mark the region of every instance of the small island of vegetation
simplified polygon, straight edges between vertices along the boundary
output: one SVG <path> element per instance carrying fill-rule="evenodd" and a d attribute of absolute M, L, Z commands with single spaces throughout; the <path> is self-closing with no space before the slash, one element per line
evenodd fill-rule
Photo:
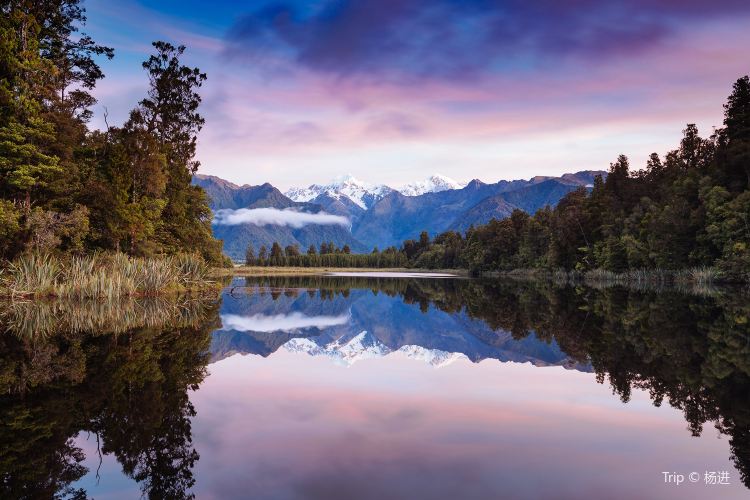
<path fill-rule="evenodd" d="M 197 110 L 202 100 L 197 91 L 207 77 L 199 69 L 183 65 L 180 60 L 186 48 L 163 42 L 153 42 L 154 53 L 143 64 L 150 85 L 147 94 L 133 109 L 124 125 L 95 131 L 88 126 L 96 100 L 90 92 L 104 75 L 97 60 L 114 56 L 113 49 L 99 44 L 80 30 L 87 21 L 79 0 L 65 0 L 58 2 L 5 2 L 0 20 L 0 262 L 0 296 L 110 297 L 125 295 L 146 295 L 168 290 L 185 290 L 212 286 L 206 278 L 208 266 L 226 264 L 219 241 L 211 233 L 211 214 L 204 191 L 190 182 L 200 163 L 194 160 L 197 136 L 205 121 Z"/>

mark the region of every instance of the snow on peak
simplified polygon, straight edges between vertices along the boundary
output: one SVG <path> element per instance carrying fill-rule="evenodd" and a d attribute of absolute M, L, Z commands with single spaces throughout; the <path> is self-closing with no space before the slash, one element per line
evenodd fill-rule
<path fill-rule="evenodd" d="M 283 345 L 284 349 L 290 352 L 301 353 L 306 353 L 312 356 L 323 356 L 331 359 L 334 363 L 346 366 L 350 366 L 360 360 L 381 357 L 392 351 L 376 338 L 364 330 L 348 340 L 341 338 L 325 345 L 319 345 L 310 339 L 294 338 Z"/>
<path fill-rule="evenodd" d="M 366 330 L 363 331 L 350 338 L 343 337 L 324 345 L 317 344 L 314 340 L 307 338 L 293 338 L 282 346 L 286 351 L 294 353 L 305 353 L 312 356 L 320 356 L 328 358 L 336 364 L 344 366 L 350 366 L 360 360 L 367 359 L 379 358 L 395 352 L 402 354 L 411 359 L 419 360 L 437 368 L 441 368 L 461 359 L 469 359 L 464 353 L 455 353 L 434 349 L 430 349 L 415 345 L 406 345 L 394 351 Z"/>
<path fill-rule="evenodd" d="M 291 188 L 284 194 L 294 201 L 301 202 L 307 202 L 313 200 L 322 194 L 327 194 L 332 197 L 338 199 L 342 196 L 346 197 L 366 211 L 378 201 L 393 190 L 387 186 L 370 184 L 359 180 L 350 173 L 334 178 L 332 182 L 326 185 L 314 184 L 306 188 Z"/>
<path fill-rule="evenodd" d="M 416 345 L 405 345 L 396 351 L 405 354 L 408 358 L 420 360 L 437 368 L 446 366 L 460 359 L 469 359 L 464 353 L 455 353 L 434 349 L 429 349 Z"/>
<path fill-rule="evenodd" d="M 402 186 L 399 190 L 404 196 L 418 196 L 427 193 L 438 192 L 455 189 L 462 189 L 467 183 L 462 183 L 440 174 L 434 174 L 426 179 Z"/>
<path fill-rule="evenodd" d="M 370 185 L 360 180 L 350 173 L 348 173 L 335 177 L 332 182 L 330 186 L 342 186 L 351 185 L 364 187 L 368 187 Z"/>
<path fill-rule="evenodd" d="M 308 202 L 313 200 L 324 193 L 336 199 L 340 199 L 343 195 L 366 211 L 381 199 L 394 190 L 386 185 L 378 184 L 371 184 L 360 180 L 349 173 L 334 178 L 331 183 L 325 185 L 313 184 L 306 188 L 291 188 L 283 194 L 296 202 Z M 467 183 L 457 181 L 441 174 L 434 174 L 424 180 L 407 184 L 396 190 L 406 196 L 417 196 L 423 194 L 463 188 Z"/>

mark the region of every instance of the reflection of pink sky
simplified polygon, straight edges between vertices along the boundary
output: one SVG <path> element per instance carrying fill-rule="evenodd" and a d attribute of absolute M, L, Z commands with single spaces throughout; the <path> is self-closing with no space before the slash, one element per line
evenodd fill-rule
<path fill-rule="evenodd" d="M 249 492 L 263 498 L 486 498 L 490 497 L 619 498 L 669 497 L 677 492 L 663 485 L 661 471 L 731 470 L 736 489 L 721 486 L 721 494 L 743 494 L 737 473 L 729 462 L 727 438 L 717 439 L 710 425 L 702 439 L 691 438 L 680 413 L 670 408 L 654 408 L 645 394 L 636 391 L 630 404 L 621 404 L 607 386 L 596 384 L 591 374 L 508 363 L 460 361 L 439 370 L 399 355 L 364 361 L 344 370 L 323 359 L 279 351 L 269 358 L 235 356 L 210 366 L 211 374 L 193 398 L 198 414 L 194 427 L 195 444 L 202 456 L 196 469 L 198 498 L 227 498 Z M 700 498 L 706 494 L 703 486 L 681 485 L 680 498 Z"/>

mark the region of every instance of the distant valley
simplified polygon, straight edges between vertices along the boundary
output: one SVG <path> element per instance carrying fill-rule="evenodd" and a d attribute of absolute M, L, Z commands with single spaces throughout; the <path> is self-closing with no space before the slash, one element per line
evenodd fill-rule
<path fill-rule="evenodd" d="M 273 209 L 313 214 L 330 214 L 339 216 L 340 224 L 318 223 L 300 225 L 247 223 L 231 225 L 214 223 L 213 227 L 216 237 L 223 240 L 225 253 L 235 260 L 243 260 L 248 244 L 257 250 L 262 244 L 269 248 L 275 240 L 283 246 L 298 245 L 304 252 L 309 246 L 331 241 L 338 246 L 348 245 L 354 252 L 369 252 L 376 246 L 381 249 L 393 245 L 399 246 L 404 239 L 417 238 L 422 230 L 433 236 L 447 230 L 464 231 L 472 225 L 484 224 L 493 218 L 502 219 L 518 208 L 531 213 L 547 205 L 554 206 L 565 194 L 580 187 L 591 187 L 597 175 L 607 176 L 605 171 L 581 171 L 556 177 L 536 177 L 526 180 L 502 181 L 490 184 L 475 179 L 465 184 L 439 175 L 395 189 L 385 185 L 373 185 L 362 182 L 350 175 L 336 179 L 329 184 L 290 189 L 283 193 L 270 184 L 240 186 L 215 176 L 195 175 L 193 182 L 207 191 L 213 211 L 242 211 L 246 213 L 254 209 Z"/>

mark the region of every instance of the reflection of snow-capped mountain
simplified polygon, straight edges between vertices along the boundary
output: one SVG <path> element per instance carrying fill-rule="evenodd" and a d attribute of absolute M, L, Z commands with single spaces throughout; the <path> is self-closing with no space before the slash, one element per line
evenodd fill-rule
<path fill-rule="evenodd" d="M 432 193 L 455 189 L 460 189 L 466 186 L 466 183 L 461 183 L 440 174 L 435 174 L 422 181 L 415 182 L 405 185 L 398 189 L 400 193 L 406 196 L 418 196 L 427 193 Z"/>
<path fill-rule="evenodd" d="M 357 179 L 350 174 L 346 174 L 333 180 L 330 184 L 324 185 L 314 184 L 306 188 L 291 188 L 285 194 L 288 198 L 298 202 L 305 202 L 312 201 L 321 195 L 325 194 L 335 199 L 340 200 L 342 196 L 347 198 L 363 209 L 367 210 L 378 201 L 394 190 L 389 187 L 384 185 L 375 185 L 364 182 Z"/>
<path fill-rule="evenodd" d="M 415 345 L 405 345 L 396 351 L 404 354 L 409 358 L 421 360 L 433 366 L 438 367 L 446 366 L 460 359 L 468 360 L 469 358 L 464 353 L 455 353 L 434 349 L 429 349 Z"/>
<path fill-rule="evenodd" d="M 436 367 L 441 367 L 450 364 L 459 359 L 468 359 L 465 355 L 458 353 L 453 353 L 432 349 L 428 349 L 414 345 L 407 345 L 393 351 L 367 331 L 363 331 L 348 340 L 339 339 L 324 345 L 320 345 L 310 338 L 294 338 L 288 341 L 283 347 L 286 351 L 298 353 L 306 353 L 313 356 L 322 356 L 330 358 L 337 364 L 350 366 L 356 362 L 365 359 L 378 358 L 395 352 L 404 354 L 408 358 L 420 360 Z"/>
<path fill-rule="evenodd" d="M 578 369 L 589 369 L 572 361 L 555 341 L 542 341 L 532 333 L 521 339 L 515 339 L 509 331 L 492 329 L 483 321 L 471 318 L 464 312 L 446 312 L 432 306 L 425 311 L 416 303 L 407 303 L 402 296 L 391 296 L 383 293 L 375 294 L 370 288 L 352 289 L 346 294 L 330 295 L 304 288 L 279 289 L 260 287 L 247 289 L 248 293 L 222 301 L 222 328 L 213 333 L 211 344 L 212 361 L 217 361 L 237 352 L 269 356 L 285 345 L 284 351 L 293 350 L 332 358 L 345 365 L 360 359 L 390 354 L 420 359 L 434 366 L 441 366 L 462 358 L 475 362 L 490 359 L 523 363 L 530 362 L 537 366 L 562 366 Z"/>

